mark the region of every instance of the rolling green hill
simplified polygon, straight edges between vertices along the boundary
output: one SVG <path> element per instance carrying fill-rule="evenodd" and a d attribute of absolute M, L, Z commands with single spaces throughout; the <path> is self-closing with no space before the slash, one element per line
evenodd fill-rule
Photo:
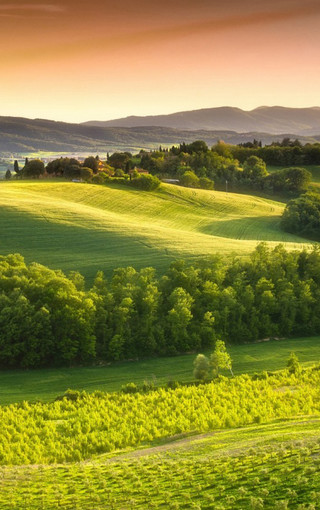
<path fill-rule="evenodd" d="M 99 269 L 108 273 L 115 267 L 131 265 L 136 267 L 153 266 L 163 271 L 173 259 L 203 257 L 216 253 L 244 255 L 252 251 L 258 242 L 267 241 L 274 244 L 283 243 L 290 249 L 301 248 L 305 241 L 301 238 L 281 231 L 279 224 L 284 205 L 278 202 L 252 196 L 213 191 L 195 190 L 164 184 L 155 192 L 139 192 L 123 186 L 98 186 L 86 184 L 51 181 L 37 182 L 2 182 L 0 189 L 0 218 L 2 227 L 0 234 L 0 252 L 4 254 L 20 252 L 29 261 L 36 261 L 53 268 L 60 268 L 65 271 L 78 270 L 91 280 Z"/>

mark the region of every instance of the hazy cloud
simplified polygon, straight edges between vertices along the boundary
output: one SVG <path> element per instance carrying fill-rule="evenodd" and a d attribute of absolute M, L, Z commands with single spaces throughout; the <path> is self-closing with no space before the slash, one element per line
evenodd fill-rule
<path fill-rule="evenodd" d="M 7 4 L 1 4 L 0 9 L 1 13 L 3 13 L 8 16 L 12 14 L 23 12 L 48 13 L 53 13 L 62 12 L 66 9 L 62 6 L 57 4 L 21 4 L 17 5 Z"/>
<path fill-rule="evenodd" d="M 302 19 L 320 14 L 320 2 L 309 1 L 303 5 L 294 3 L 290 0 L 279 0 L 278 8 L 271 3 L 265 11 L 254 12 L 247 10 L 227 16 L 217 16 L 194 22 L 176 23 L 172 25 L 133 32 L 113 34 L 101 37 L 90 34 L 90 40 L 86 39 L 60 43 L 52 40 L 51 44 L 43 45 L 39 48 L 28 49 L 12 52 L 11 57 L 26 60 L 36 58 L 63 58 L 94 51 L 106 53 L 111 53 L 116 50 L 122 50 L 128 47 L 143 45 L 157 44 L 182 38 L 204 34 L 210 34 L 214 35 L 225 31 L 248 27 L 262 27 L 275 23 L 284 23 L 296 19 Z M 17 10 L 34 11 L 51 12 L 59 12 L 63 10 L 62 6 L 51 4 L 22 4 L 13 8 Z M 3 11 L 9 11 L 9 4 L 0 6 L 0 16 L 5 15 Z M 8 51 L 6 51 L 5 57 L 8 58 Z"/>
<path fill-rule="evenodd" d="M 170 37 L 185 36 L 209 31 L 213 32 L 245 26 L 263 25 L 275 22 L 290 21 L 288 20 L 320 14 L 320 3 L 311 2 L 306 4 L 293 7 L 292 4 L 290 7 L 271 11 L 251 13 L 219 18 L 216 18 L 188 24 L 157 30 L 153 32 L 153 36 L 161 38 L 164 36 Z"/>
<path fill-rule="evenodd" d="M 293 6 L 292 4 L 277 10 L 271 10 L 263 12 L 252 12 L 230 16 L 212 18 L 201 21 L 190 23 L 178 24 L 174 26 L 142 31 L 119 36 L 111 36 L 103 38 L 92 38 L 90 42 L 87 41 L 79 42 L 75 45 L 70 45 L 69 49 L 72 53 L 76 48 L 80 51 L 105 48 L 106 50 L 114 48 L 119 48 L 134 44 L 159 43 L 176 39 L 197 35 L 211 33 L 213 34 L 243 27 L 257 26 L 257 27 L 275 23 L 279 23 L 310 16 L 320 14 L 320 3 L 310 2 L 304 5 Z M 66 45 L 65 50 L 69 50 Z"/>

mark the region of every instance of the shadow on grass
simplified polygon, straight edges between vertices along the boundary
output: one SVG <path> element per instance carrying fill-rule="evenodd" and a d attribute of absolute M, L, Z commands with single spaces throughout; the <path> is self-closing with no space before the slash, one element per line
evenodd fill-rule
<path fill-rule="evenodd" d="M 245 217 L 237 219 L 221 220 L 217 220 L 208 225 L 203 226 L 199 228 L 199 232 L 209 235 L 220 237 L 242 240 L 272 241 L 277 242 L 305 243 L 306 240 L 298 236 L 285 232 L 280 229 L 280 216 L 261 216 L 257 217 Z"/>

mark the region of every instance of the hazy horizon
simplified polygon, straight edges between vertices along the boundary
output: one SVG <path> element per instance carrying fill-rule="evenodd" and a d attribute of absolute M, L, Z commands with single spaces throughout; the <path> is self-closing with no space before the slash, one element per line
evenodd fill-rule
<path fill-rule="evenodd" d="M 297 0 L 227 0 L 222 4 L 216 0 L 166 0 L 151 3 L 146 0 L 119 0 L 116 4 L 103 0 L 93 0 L 89 4 L 83 0 L 52 0 L 48 3 L 36 0 L 31 3 L 17 0 L 0 6 L 1 80 L 0 91 L 3 102 L 0 115 L 50 119 L 68 122 L 84 122 L 90 120 L 109 120 L 134 115 L 141 116 L 167 114 L 183 111 L 229 106 L 249 111 L 263 105 L 303 108 L 319 103 L 320 75 L 316 64 L 319 60 L 320 36 L 318 28 L 320 19 L 320 4 L 312 0 L 302 4 Z"/>
<path fill-rule="evenodd" d="M 247 113 L 250 113 L 261 108 L 279 108 L 308 109 L 320 109 L 320 106 L 314 105 L 310 106 L 298 107 L 288 107 L 281 105 L 273 104 L 275 105 L 260 105 L 254 108 L 248 109 L 241 108 L 237 106 L 224 105 L 211 107 L 210 106 L 197 109 L 190 108 L 189 110 L 169 111 L 167 112 L 165 111 L 159 114 L 145 113 L 140 117 L 151 117 L 159 115 L 162 116 L 167 116 L 181 113 L 185 113 L 195 111 L 218 109 L 218 108 L 223 109 L 229 108 L 232 109 L 239 109 Z M 115 118 L 116 117 L 99 119 L 93 118 L 89 118 L 82 121 L 69 121 L 65 119 L 51 118 L 47 118 L 34 116 L 26 117 L 22 115 L 13 116 L 11 115 L 3 115 L 0 110 L 0 117 L 11 117 L 24 118 L 32 120 L 46 120 L 55 122 L 72 123 L 79 124 L 94 121 L 100 122 L 117 120 L 122 118 L 124 119 L 132 117 L 139 117 L 141 115 L 132 114 L 128 114 L 121 116 L 123 117 Z"/>

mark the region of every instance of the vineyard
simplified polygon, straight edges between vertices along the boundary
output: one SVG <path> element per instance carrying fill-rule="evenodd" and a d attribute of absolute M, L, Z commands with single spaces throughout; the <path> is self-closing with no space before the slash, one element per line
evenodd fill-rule
<path fill-rule="evenodd" d="M 31 510 L 64 508 L 70 510 L 90 509 L 101 510 L 106 508 L 115 510 L 122 509 L 204 509 L 221 510 L 246 509 L 258 510 L 262 509 L 277 510 L 295 509 L 300 510 L 316 510 L 320 503 L 320 464 L 319 417 L 300 417 L 302 419 L 275 423 L 270 425 L 253 425 L 242 429 L 221 431 L 185 439 L 161 446 L 120 455 L 110 459 L 103 455 L 94 461 L 50 466 L 0 467 L 1 498 L 0 510 Z"/>
<path fill-rule="evenodd" d="M 293 509 L 302 510 L 313 510 L 319 507 L 320 499 L 319 485 L 320 481 L 320 447 L 316 432 L 319 421 L 308 425 L 299 423 L 279 428 L 276 432 L 257 427 L 242 434 L 241 446 L 235 451 L 231 433 L 223 434 L 217 438 L 211 437 L 183 445 L 175 451 L 155 452 L 147 456 L 119 459 L 114 462 L 104 462 L 45 467 L 16 468 L 1 468 L 0 473 L 2 481 L 2 498 L 0 504 L 1 509 L 44 509 L 53 510 L 57 508 L 74 509 L 148 509 L 157 508 L 177 510 L 182 509 L 193 509 L 232 510 L 236 508 L 258 510 L 262 509 L 277 510 Z M 287 436 L 285 441 L 280 447 L 277 443 L 277 432 Z M 263 434 L 264 444 L 257 438 Z M 294 425 L 296 433 L 291 433 Z"/>
<path fill-rule="evenodd" d="M 109 453 L 119 450 L 153 444 L 157 441 L 162 441 L 178 434 L 193 434 L 228 428 L 240 427 L 254 423 L 267 423 L 273 420 L 320 413 L 319 387 L 320 383 L 320 369 L 308 369 L 300 374 L 289 374 L 286 370 L 269 376 L 266 372 L 258 377 L 242 375 L 232 379 L 222 378 L 216 382 L 198 386 L 183 386 L 175 389 L 161 388 L 143 393 L 129 394 L 120 392 L 107 394 L 98 391 L 93 394 L 70 392 L 64 397 L 48 404 L 31 404 L 26 402 L 1 408 L 0 413 L 2 432 L 0 439 L 0 463 L 4 465 L 45 464 L 78 461 L 91 458 L 98 454 Z"/>

